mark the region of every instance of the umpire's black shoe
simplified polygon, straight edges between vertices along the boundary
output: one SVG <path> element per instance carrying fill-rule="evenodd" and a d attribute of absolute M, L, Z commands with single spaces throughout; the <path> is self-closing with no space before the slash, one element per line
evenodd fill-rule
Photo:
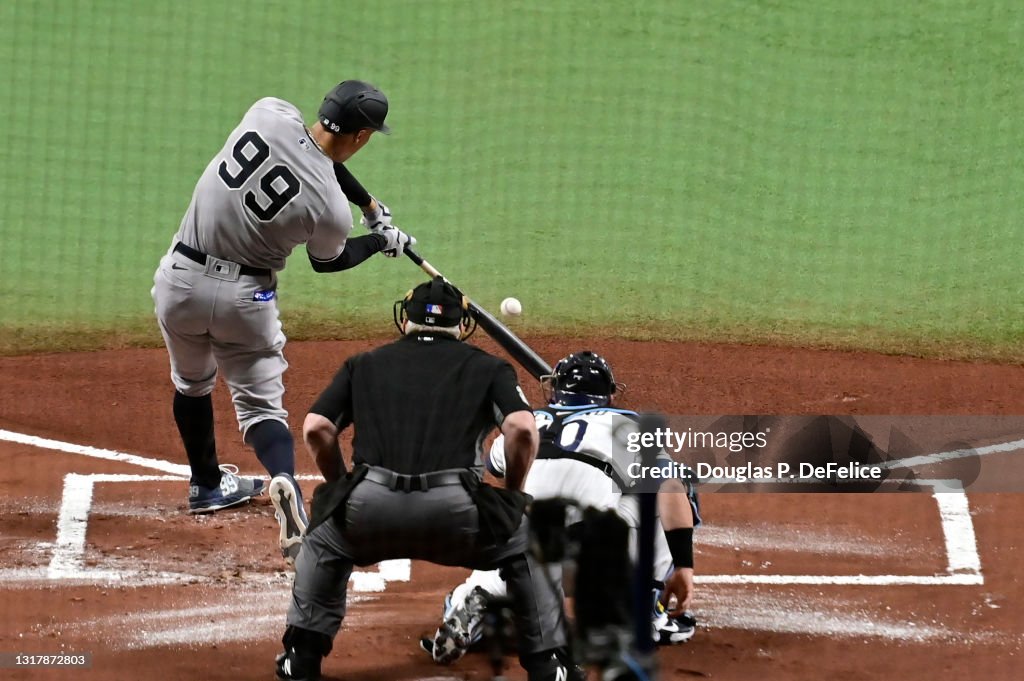
<path fill-rule="evenodd" d="M 527 672 L 529 681 L 586 681 L 587 675 L 583 668 L 575 664 L 565 647 L 540 653 L 525 655 L 520 655 L 520 663 Z"/>
<path fill-rule="evenodd" d="M 280 681 L 318 681 L 321 677 L 321 664 L 322 658 L 318 656 L 297 655 L 295 647 L 286 652 L 279 654 L 276 659 L 276 678 Z"/>

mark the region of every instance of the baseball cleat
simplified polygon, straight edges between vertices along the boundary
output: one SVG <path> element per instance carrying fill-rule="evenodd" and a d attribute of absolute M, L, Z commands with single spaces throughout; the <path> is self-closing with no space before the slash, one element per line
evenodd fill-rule
<path fill-rule="evenodd" d="M 464 636 L 453 623 L 456 621 L 452 620 L 442 624 L 437 630 L 431 643 L 429 651 L 435 663 L 443 665 L 450 665 L 457 661 L 467 653 L 469 646 L 468 637 Z M 427 646 L 421 641 L 421 647 L 427 651 Z"/>
<path fill-rule="evenodd" d="M 259 478 L 245 478 L 237 475 L 238 468 L 230 464 L 220 464 L 221 478 L 218 487 L 209 488 L 190 482 L 189 493 L 189 514 L 196 514 L 212 513 L 218 510 L 246 503 L 252 498 L 261 495 L 264 490 L 264 481 Z"/>
<path fill-rule="evenodd" d="M 479 587 L 475 587 L 461 604 L 453 602 L 451 593 L 446 597 L 444 621 L 437 630 L 429 647 L 421 640 L 421 647 L 430 654 L 436 663 L 446 665 L 452 664 L 466 654 L 470 647 L 482 638 L 482 622 L 489 595 L 485 590 Z"/>
<path fill-rule="evenodd" d="M 652 638 L 657 645 L 672 645 L 687 642 L 694 636 L 696 629 L 696 620 L 690 612 L 676 617 L 669 616 L 664 607 L 660 603 L 656 603 L 654 612 L 652 616 Z"/>
<path fill-rule="evenodd" d="M 308 525 L 308 521 L 300 489 L 293 476 L 286 474 L 279 474 L 270 481 L 270 497 L 275 510 L 275 516 L 280 525 L 279 541 L 282 555 L 288 565 L 293 566 L 301 548 L 302 539 Z"/>

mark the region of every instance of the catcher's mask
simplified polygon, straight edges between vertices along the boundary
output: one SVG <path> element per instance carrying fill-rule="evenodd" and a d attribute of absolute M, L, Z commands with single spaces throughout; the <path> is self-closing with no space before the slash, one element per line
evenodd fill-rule
<path fill-rule="evenodd" d="M 422 283 L 407 293 L 403 299 L 395 302 L 393 308 L 393 315 L 396 327 L 404 334 L 403 323 L 407 320 L 423 326 L 440 327 L 453 327 L 461 324 L 460 340 L 466 340 L 476 329 L 476 321 L 469 311 L 469 299 L 441 276 L 436 276 L 431 281 Z"/>
<path fill-rule="evenodd" d="M 611 403 L 613 394 L 626 387 L 616 382 L 610 366 L 604 358 L 594 352 L 587 350 L 571 354 L 560 360 L 549 375 L 541 377 L 541 382 L 550 393 L 549 403 L 567 406 L 584 406 L 588 405 L 607 406 Z"/>

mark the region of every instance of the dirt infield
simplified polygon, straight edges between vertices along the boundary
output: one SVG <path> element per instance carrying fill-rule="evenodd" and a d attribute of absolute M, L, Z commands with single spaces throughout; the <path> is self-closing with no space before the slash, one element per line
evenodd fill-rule
<path fill-rule="evenodd" d="M 289 577 L 276 551 L 276 527 L 268 501 L 202 519 L 186 516 L 181 450 L 170 411 L 170 384 L 163 349 L 1 358 L 0 533 L 1 653 L 93 653 L 91 669 L 3 669 L 0 678 L 179 679 L 270 679 L 287 605 Z M 662 678 L 763 679 L 875 679 L 932 680 L 957 673 L 996 680 L 1018 678 L 1024 633 L 1018 565 L 1024 563 L 1020 525 L 1024 518 L 1024 494 L 971 494 L 961 503 L 923 493 L 858 495 L 714 494 L 703 499 L 707 525 L 698 533 L 697 562 L 702 577 L 694 607 L 702 625 L 691 644 L 660 651 Z M 605 354 L 628 389 L 623 401 L 631 408 L 695 414 L 1024 414 L 1024 367 L 934 361 L 864 354 L 769 348 L 540 338 L 530 343 L 548 359 L 587 345 Z M 472 655 L 454 668 L 436 668 L 416 646 L 418 636 L 434 629 L 444 593 L 466 572 L 398 561 L 355 575 L 349 617 L 324 670 L 331 678 L 359 681 L 489 677 L 484 658 Z M 296 433 L 305 410 L 341 361 L 367 343 L 325 342 L 288 345 L 287 401 Z M 220 458 L 254 474 L 259 464 L 240 443 L 226 391 L 219 385 L 215 397 Z M 971 547 L 950 544 L 950 522 L 970 531 Z M 300 472 L 313 473 L 312 464 L 300 453 Z M 539 388 L 525 380 L 531 399 L 540 399 Z M 509 677 L 524 679 L 513 661 Z M 53 441 L 19 439 L 12 432 Z"/>

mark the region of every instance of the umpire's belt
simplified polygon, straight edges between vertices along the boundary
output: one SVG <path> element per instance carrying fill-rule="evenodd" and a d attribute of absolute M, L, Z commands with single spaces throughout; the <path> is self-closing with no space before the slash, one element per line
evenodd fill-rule
<path fill-rule="evenodd" d="M 172 250 L 181 254 L 197 263 L 205 266 L 210 256 L 180 242 L 177 242 Z M 233 263 L 229 261 L 224 262 L 239 268 L 238 273 L 245 276 L 267 277 L 271 276 L 272 270 L 265 268 L 258 268 L 246 265 Z"/>
<path fill-rule="evenodd" d="M 440 471 L 416 475 L 404 475 L 389 470 L 371 466 L 366 474 L 366 479 L 387 486 L 391 489 L 404 492 L 423 491 L 436 487 L 461 484 L 460 473 L 463 469 Z"/>

